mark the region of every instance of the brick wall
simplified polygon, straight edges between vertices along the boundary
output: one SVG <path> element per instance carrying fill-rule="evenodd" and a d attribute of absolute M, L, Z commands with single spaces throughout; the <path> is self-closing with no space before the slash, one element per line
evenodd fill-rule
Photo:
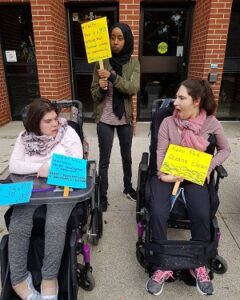
<path fill-rule="evenodd" d="M 139 32 L 140 12 L 140 0 L 119 0 L 119 21 L 122 22 L 127 23 L 131 28 L 133 32 L 134 38 L 134 51 L 133 56 L 138 58 L 139 36 Z M 133 121 L 134 135 L 136 131 L 137 104 L 137 98 L 135 95 L 133 98 L 133 114 L 134 118 Z"/>
<path fill-rule="evenodd" d="M 64 5 L 62 0 L 31 0 L 31 4 L 33 27 L 35 43 L 40 91 L 41 96 L 51 99 L 67 99 L 71 98 L 71 89 L 68 50 L 67 34 Z"/>
<path fill-rule="evenodd" d="M 194 13 L 192 36 L 192 41 L 188 72 L 188 76 L 194 78 L 202 78 L 207 79 L 211 63 L 218 63 L 218 79 L 216 83 L 212 84 L 212 87 L 217 100 L 218 101 L 222 76 L 228 30 L 231 12 L 232 0 L 197 0 Z"/>
<path fill-rule="evenodd" d="M 0 126 L 5 124 L 11 121 L 11 116 L 9 102 L 6 84 L 5 74 L 3 64 L 3 59 L 1 53 L 2 53 L 0 48 Z"/>
<path fill-rule="evenodd" d="M 22 3 L 30 2 L 31 6 L 37 62 L 40 90 L 41 96 L 51 99 L 56 99 L 71 98 L 71 80 L 69 64 L 67 34 L 64 3 L 69 1 L 57 0 L 0 0 L 0 3 Z M 195 11 L 193 19 L 192 42 L 189 62 L 188 77 L 194 77 L 207 78 L 210 68 L 211 63 L 218 63 L 218 81 L 213 85 L 213 89 L 217 99 L 218 98 L 220 89 L 224 59 L 232 0 L 196 0 Z M 138 58 L 139 36 L 140 8 L 140 0 L 119 0 L 119 20 L 129 24 L 133 31 L 135 43 L 134 52 L 134 56 Z M 0 119 L 0 125 L 10 120 L 10 114 L 2 61 L 0 56 L 0 106 L 1 110 Z M 136 127 L 137 98 L 134 97 L 133 107 L 134 109 L 134 130 Z M 82 2 L 79 0 L 75 2 Z"/>

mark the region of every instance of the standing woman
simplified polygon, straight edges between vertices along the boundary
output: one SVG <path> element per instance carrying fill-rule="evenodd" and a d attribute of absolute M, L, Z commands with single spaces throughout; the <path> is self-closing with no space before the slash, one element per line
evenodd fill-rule
<path fill-rule="evenodd" d="M 62 205 L 54 204 L 47 205 L 46 221 L 45 226 L 45 245 L 42 269 L 42 273 L 41 294 L 34 288 L 31 274 L 27 268 L 27 261 L 29 245 L 33 223 L 33 216 L 35 211 L 38 206 L 32 205 L 22 205 L 14 206 L 9 228 L 9 233 L 8 252 L 12 285 L 14 290 L 19 297 L 24 300 L 58 300 L 58 281 L 57 279 L 64 247 L 67 222 L 75 203 L 67 203 Z M 83 155 L 82 144 L 79 137 L 73 128 L 68 125 L 66 119 L 58 117 L 58 112 L 56 106 L 46 99 L 40 98 L 33 101 L 29 106 L 26 119 L 24 123 L 25 130 L 18 135 L 9 163 L 9 169 L 11 173 L 20 174 L 31 174 L 35 173 L 40 177 L 48 177 L 49 168 L 52 155 L 55 153 L 82 158 Z"/>
<path fill-rule="evenodd" d="M 99 174 L 101 178 L 101 198 L 103 205 L 103 210 L 106 211 L 108 203 L 107 199 L 108 179 L 108 171 L 115 129 L 116 128 L 120 146 L 122 159 L 124 188 L 123 192 L 130 200 L 136 200 L 136 192 L 132 187 L 132 160 L 131 156 L 132 136 L 132 117 L 133 109 L 132 96 L 136 94 L 139 90 L 140 84 L 140 66 L 138 60 L 131 57 L 133 52 L 134 43 L 132 31 L 128 25 L 123 23 L 115 23 L 110 30 L 110 43 L 113 57 L 108 60 L 104 61 L 104 69 L 99 69 L 98 63 L 95 66 L 91 88 L 91 92 L 94 103 L 94 112 L 97 125 L 97 130 L 99 145 L 100 156 L 99 167 Z"/>

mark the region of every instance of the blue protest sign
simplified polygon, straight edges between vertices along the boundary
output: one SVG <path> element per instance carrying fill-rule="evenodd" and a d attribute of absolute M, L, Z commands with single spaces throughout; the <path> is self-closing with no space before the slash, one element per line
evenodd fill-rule
<path fill-rule="evenodd" d="M 17 204 L 23 203 L 26 203 L 30 201 L 33 185 L 33 181 L 27 181 L 25 182 L 12 183 L 4 184 L 0 184 L 0 206 Z"/>
<path fill-rule="evenodd" d="M 49 184 L 68 187 L 77 188 L 83 188 L 83 189 L 87 187 L 87 162 L 86 160 L 58 154 L 53 154 L 47 182 Z"/>

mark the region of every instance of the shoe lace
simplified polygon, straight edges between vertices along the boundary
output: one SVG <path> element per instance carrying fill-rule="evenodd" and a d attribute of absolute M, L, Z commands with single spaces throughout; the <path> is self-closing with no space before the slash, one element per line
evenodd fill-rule
<path fill-rule="evenodd" d="M 173 272 L 171 271 L 164 271 L 159 270 L 155 271 L 152 277 L 152 280 L 157 281 L 155 282 L 161 283 L 167 280 L 169 277 L 174 278 L 173 276 Z"/>
<path fill-rule="evenodd" d="M 202 282 L 209 282 L 210 280 L 207 272 L 205 267 L 200 267 L 195 269 L 196 275 L 199 281 Z"/>

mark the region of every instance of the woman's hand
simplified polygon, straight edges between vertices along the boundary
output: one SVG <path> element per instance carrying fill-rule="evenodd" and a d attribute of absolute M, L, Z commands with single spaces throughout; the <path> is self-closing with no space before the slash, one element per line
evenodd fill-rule
<path fill-rule="evenodd" d="M 171 174 L 164 174 L 166 175 L 162 175 L 161 178 L 162 181 L 167 183 L 176 182 L 178 181 L 183 182 L 184 180 L 185 179 L 179 176 L 175 176 Z"/>
<path fill-rule="evenodd" d="M 99 85 L 102 90 L 103 88 L 103 90 L 108 88 L 108 80 L 106 79 L 99 79 Z"/>
<path fill-rule="evenodd" d="M 104 69 L 99 69 L 97 70 L 99 78 L 104 79 L 106 79 L 107 80 L 111 74 L 110 72 Z"/>
<path fill-rule="evenodd" d="M 48 162 L 46 162 L 42 164 L 40 168 L 39 168 L 37 173 L 37 177 L 46 177 L 44 178 L 48 177 L 49 170 L 49 166 Z"/>
<path fill-rule="evenodd" d="M 211 172 L 208 171 L 206 179 L 208 185 L 210 182 L 210 178 Z"/>

